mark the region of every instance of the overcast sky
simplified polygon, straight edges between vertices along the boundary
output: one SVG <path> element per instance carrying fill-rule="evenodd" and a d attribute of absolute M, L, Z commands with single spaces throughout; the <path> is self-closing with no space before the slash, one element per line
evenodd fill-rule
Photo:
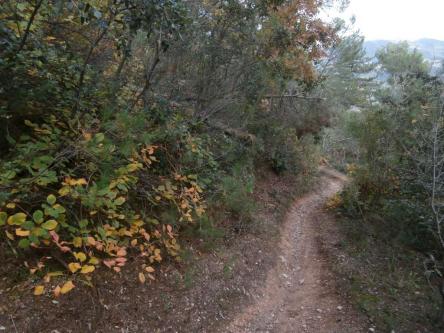
<path fill-rule="evenodd" d="M 357 18 L 355 25 L 368 40 L 380 39 L 397 40 L 415 40 L 421 38 L 431 38 L 444 40 L 444 0 L 351 0 L 350 5 L 346 11 L 338 15 L 347 20 L 353 15 Z M 335 16 L 338 12 L 330 11 L 327 16 Z"/>

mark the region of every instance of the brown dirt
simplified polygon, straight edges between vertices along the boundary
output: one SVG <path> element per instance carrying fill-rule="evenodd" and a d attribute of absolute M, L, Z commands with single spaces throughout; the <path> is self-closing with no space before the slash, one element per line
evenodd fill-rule
<path fill-rule="evenodd" d="M 319 185 L 312 193 L 296 201 L 286 216 L 284 224 L 280 223 L 291 199 L 297 192 L 301 193 L 305 180 L 298 182 L 291 178 L 279 177 L 268 171 L 262 171 L 257 176 L 257 185 L 254 196 L 258 209 L 253 222 L 245 227 L 249 230 L 239 232 L 227 231 L 223 240 L 215 241 L 189 239 L 185 245 L 189 258 L 183 263 L 164 263 L 158 267 L 155 280 L 141 286 L 137 278 L 141 262 L 135 258 L 119 275 L 103 269 L 94 275 L 94 288 L 83 285 L 81 281 L 74 281 L 77 287 L 70 293 L 56 300 L 49 294 L 35 298 L 32 294 L 33 284 L 38 283 L 28 279 L 12 286 L 9 277 L 12 271 L 16 275 L 18 262 L 9 262 L 2 267 L 0 283 L 0 332 L 49 332 L 53 333 L 74 332 L 114 332 L 118 333 L 147 332 L 211 333 L 216 332 L 236 333 L 251 332 L 355 332 L 366 331 L 366 320 L 355 313 L 337 286 L 337 277 L 332 274 L 329 265 L 328 256 L 323 254 L 322 234 L 329 239 L 335 239 L 335 228 L 329 215 L 321 209 L 326 199 L 340 189 L 344 181 L 340 175 L 324 169 Z M 225 220 L 222 225 L 231 226 L 235 221 Z"/>
<path fill-rule="evenodd" d="M 324 332 L 328 333 L 367 332 L 370 328 L 366 319 L 352 308 L 346 298 L 337 287 L 337 282 L 332 274 L 322 249 L 320 238 L 323 229 L 329 224 L 330 232 L 332 227 L 331 216 L 322 210 L 326 200 L 340 190 L 346 181 L 342 175 L 329 169 L 322 169 L 323 175 L 318 190 L 296 201 L 286 217 L 283 227 L 279 246 L 280 252 L 276 266 L 268 273 L 265 287 L 256 293 L 257 301 L 238 315 L 223 331 L 232 333 L 255 332 Z"/>

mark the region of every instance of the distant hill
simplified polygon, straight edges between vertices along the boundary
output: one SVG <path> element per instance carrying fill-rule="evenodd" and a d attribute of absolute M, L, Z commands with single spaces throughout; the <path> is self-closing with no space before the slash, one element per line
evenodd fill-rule
<path fill-rule="evenodd" d="M 432 62 L 438 60 L 444 60 L 444 41 L 432 39 L 421 39 L 414 41 L 408 41 L 408 42 L 412 48 L 415 48 L 423 54 L 424 58 Z M 365 41 L 364 46 L 368 56 L 374 57 L 378 49 L 379 49 L 385 46 L 389 43 L 395 41 L 383 40 L 368 40 L 370 41 Z"/>

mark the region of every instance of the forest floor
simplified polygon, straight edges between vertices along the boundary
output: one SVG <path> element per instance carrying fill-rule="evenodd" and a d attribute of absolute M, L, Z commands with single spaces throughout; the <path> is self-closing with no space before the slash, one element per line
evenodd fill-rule
<path fill-rule="evenodd" d="M 186 244 L 182 263 L 171 262 L 160 265 L 156 273 L 156 280 L 141 285 L 137 278 L 141 263 L 136 259 L 128 264 L 123 273 L 115 274 L 105 269 L 94 275 L 93 287 L 75 281 L 76 287 L 72 292 L 57 299 L 50 294 L 36 298 L 32 294 L 34 281 L 16 276 L 19 282 L 13 280 L 11 274 L 17 274 L 17 262 L 1 258 L 4 263 L 0 283 L 0 332 L 113 332 L 120 333 L 147 332 L 151 333 L 168 332 L 188 333 L 301 332 L 331 333 L 368 332 L 372 327 L 367 317 L 354 309 L 349 298 L 342 291 L 347 280 L 334 272 L 332 265 L 341 254 L 337 249 L 340 241 L 340 235 L 331 213 L 324 209 L 326 200 L 340 190 L 346 181 L 342 175 L 324 167 L 316 184 L 307 184 L 306 180 L 282 177 L 265 170 L 258 173 L 254 198 L 257 204 L 254 221 L 235 232 L 226 231 L 221 238 L 215 230 L 210 230 L 211 237 L 182 239 Z M 226 220 L 225 224 L 232 225 L 234 221 Z M 310 193 L 301 195 L 309 189 Z"/>

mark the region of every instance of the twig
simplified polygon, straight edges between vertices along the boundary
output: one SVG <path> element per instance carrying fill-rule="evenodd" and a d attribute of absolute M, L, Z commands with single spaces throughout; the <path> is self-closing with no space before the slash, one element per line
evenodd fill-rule
<path fill-rule="evenodd" d="M 13 318 L 11 314 L 10 317 L 10 318 L 12 322 L 16 333 L 18 333 L 18 331 Z"/>
<path fill-rule="evenodd" d="M 26 42 L 30 32 L 30 29 L 37 14 L 43 2 L 43 0 L 40 0 L 35 6 L 27 25 L 26 29 L 25 30 L 24 35 L 21 41 L 16 54 L 20 53 L 24 46 Z"/>

